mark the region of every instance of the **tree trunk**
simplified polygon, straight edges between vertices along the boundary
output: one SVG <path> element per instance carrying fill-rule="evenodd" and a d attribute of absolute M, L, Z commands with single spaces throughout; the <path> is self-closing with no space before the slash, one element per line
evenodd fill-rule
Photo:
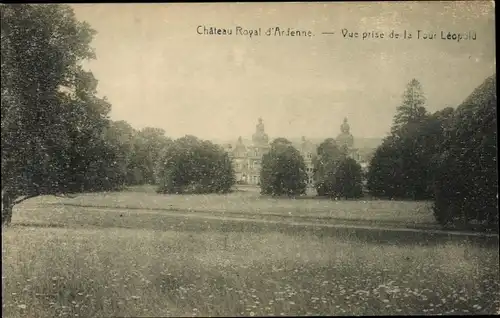
<path fill-rule="evenodd" d="M 2 225 L 9 225 L 11 222 L 14 203 L 15 197 L 10 192 L 2 190 L 1 207 L 1 217 Z"/>

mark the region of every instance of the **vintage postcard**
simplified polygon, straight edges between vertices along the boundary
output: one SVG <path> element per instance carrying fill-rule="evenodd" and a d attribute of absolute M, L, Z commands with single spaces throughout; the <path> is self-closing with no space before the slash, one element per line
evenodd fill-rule
<path fill-rule="evenodd" d="M 13 4 L 1 4 L 2 242 L 2 310 L 7 317 L 234 316 L 494 314 L 500 309 L 497 146 L 495 8 L 494 1 L 398 2 Z"/>

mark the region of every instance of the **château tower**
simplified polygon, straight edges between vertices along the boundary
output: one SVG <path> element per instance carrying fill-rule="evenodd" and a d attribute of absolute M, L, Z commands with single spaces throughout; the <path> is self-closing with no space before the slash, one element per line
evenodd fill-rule
<path fill-rule="evenodd" d="M 341 133 L 337 136 L 336 141 L 339 146 L 340 147 L 344 147 L 348 149 L 352 149 L 354 145 L 354 140 L 353 136 L 350 132 L 350 126 L 349 126 L 347 118 L 344 118 L 343 124 L 340 127 Z"/>
<path fill-rule="evenodd" d="M 269 138 L 267 134 L 265 133 L 265 129 L 262 118 L 258 118 L 258 123 L 256 126 L 256 130 L 252 137 L 252 139 L 254 146 L 258 147 L 267 146 L 269 142 Z"/>

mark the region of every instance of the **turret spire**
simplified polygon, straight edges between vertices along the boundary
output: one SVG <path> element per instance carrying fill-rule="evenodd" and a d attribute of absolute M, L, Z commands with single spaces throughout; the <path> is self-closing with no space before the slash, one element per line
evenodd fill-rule
<path fill-rule="evenodd" d="M 254 144 L 257 145 L 264 145 L 268 144 L 268 136 L 265 132 L 265 128 L 261 117 L 258 118 L 258 123 L 256 126 L 256 132 L 253 134 L 252 139 Z"/>
<path fill-rule="evenodd" d="M 336 140 L 337 142 L 341 147 L 345 147 L 349 149 L 353 147 L 354 139 L 351 133 L 350 132 L 350 127 L 348 123 L 347 117 L 345 117 L 343 122 L 340 127 L 341 133 L 337 136 Z"/>

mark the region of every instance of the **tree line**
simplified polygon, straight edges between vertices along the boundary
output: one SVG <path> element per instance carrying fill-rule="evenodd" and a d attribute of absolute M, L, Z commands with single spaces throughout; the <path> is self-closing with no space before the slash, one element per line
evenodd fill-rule
<path fill-rule="evenodd" d="M 377 197 L 392 199 L 427 200 L 433 201 L 433 210 L 436 220 L 445 227 L 498 230 L 498 197 L 496 99 L 496 73 L 488 78 L 467 97 L 465 101 L 455 109 L 450 107 L 430 114 L 425 108 L 425 98 L 420 84 L 415 78 L 409 83 L 404 93 L 402 105 L 398 107 L 390 134 L 377 149 L 370 163 L 367 177 L 368 187 L 371 194 Z"/>

